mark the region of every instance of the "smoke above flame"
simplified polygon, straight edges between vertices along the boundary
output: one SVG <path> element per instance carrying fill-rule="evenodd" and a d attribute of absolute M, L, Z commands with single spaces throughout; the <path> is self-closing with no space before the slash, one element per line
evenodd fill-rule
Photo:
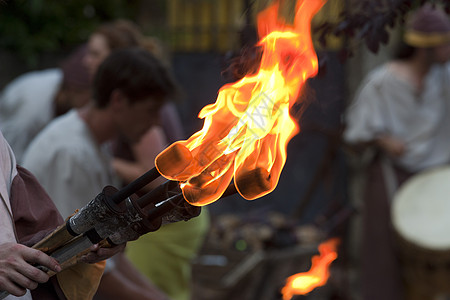
<path fill-rule="evenodd" d="M 260 39 L 258 44 L 263 50 L 259 68 L 256 74 L 247 75 L 237 82 L 225 85 L 220 89 L 215 103 L 206 106 L 199 112 L 199 118 L 204 119 L 203 128 L 186 140 L 175 142 L 156 157 L 155 164 L 161 174 L 168 179 L 180 181 L 185 199 L 193 205 L 205 205 L 215 201 L 221 196 L 234 178 L 234 183 L 240 195 L 249 201 L 268 194 L 275 189 L 286 160 L 286 147 L 290 139 L 299 132 L 298 126 L 289 114 L 289 110 L 298 98 L 300 92 L 306 80 L 318 73 L 318 63 L 311 37 L 311 20 L 324 4 L 325 0 L 298 0 L 293 24 L 288 24 L 278 17 L 279 1 L 275 2 L 265 10 L 258 14 L 257 22 Z"/>

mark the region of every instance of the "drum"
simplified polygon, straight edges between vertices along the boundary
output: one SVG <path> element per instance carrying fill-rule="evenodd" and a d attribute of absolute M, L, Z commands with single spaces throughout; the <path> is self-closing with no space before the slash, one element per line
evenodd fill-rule
<path fill-rule="evenodd" d="M 420 289 L 429 295 L 436 292 L 450 293 L 450 167 L 446 166 L 428 170 L 412 177 L 400 186 L 393 199 L 391 212 L 392 222 L 405 277 L 407 283 L 416 289 Z"/>

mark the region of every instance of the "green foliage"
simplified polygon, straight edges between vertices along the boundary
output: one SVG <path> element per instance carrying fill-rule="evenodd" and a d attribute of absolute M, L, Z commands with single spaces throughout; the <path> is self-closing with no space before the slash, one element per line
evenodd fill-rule
<path fill-rule="evenodd" d="M 47 52 L 57 52 L 69 48 L 86 41 L 89 35 L 100 23 L 117 18 L 132 18 L 136 13 L 137 1 L 105 0 L 66 0 L 62 1 L 56 0 L 0 0 L 0 49 L 15 52 L 31 66 L 36 64 L 40 53 Z"/>

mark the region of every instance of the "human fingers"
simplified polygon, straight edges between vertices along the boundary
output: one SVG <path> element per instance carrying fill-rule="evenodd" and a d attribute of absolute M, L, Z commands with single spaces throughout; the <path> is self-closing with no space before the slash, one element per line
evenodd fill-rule
<path fill-rule="evenodd" d="M 53 258 L 41 251 L 24 246 L 23 245 L 22 249 L 22 253 L 24 260 L 30 263 L 43 266 L 44 267 L 57 273 L 61 271 L 61 267 L 57 260 Z M 45 273 L 36 268 L 35 269 L 36 269 L 43 273 Z M 34 270 L 32 271 L 35 272 Z"/>
<path fill-rule="evenodd" d="M 80 258 L 80 261 L 87 263 L 95 263 L 109 258 L 124 250 L 126 243 L 119 245 L 111 247 L 102 247 L 100 248 L 96 251 L 92 251 L 84 255 Z"/>
<path fill-rule="evenodd" d="M 5 278 L 0 275 L 0 289 L 1 291 L 5 291 L 10 294 L 19 297 L 25 295 L 26 291 L 26 288 L 19 286 L 10 280 L 6 278 Z"/>
<path fill-rule="evenodd" d="M 31 279 L 26 274 L 25 276 L 22 272 L 16 271 L 15 270 L 10 272 L 8 276 L 9 276 L 8 280 L 13 283 L 13 286 L 15 286 L 21 290 L 29 289 L 30 290 L 37 288 L 39 282 L 36 281 Z M 42 276 L 42 282 L 46 282 L 47 281 L 49 277 L 45 274 L 47 276 Z"/>
<path fill-rule="evenodd" d="M 98 243 L 93 245 L 88 249 L 92 252 L 94 252 L 99 251 L 97 250 L 101 248 L 100 247 Z"/>

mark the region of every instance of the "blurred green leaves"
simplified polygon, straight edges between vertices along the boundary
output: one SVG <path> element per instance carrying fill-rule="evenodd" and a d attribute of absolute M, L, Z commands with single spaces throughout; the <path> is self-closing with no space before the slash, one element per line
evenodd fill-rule
<path fill-rule="evenodd" d="M 90 34 L 100 23 L 117 18 L 132 18 L 136 15 L 138 0 L 132 1 L 110 0 L 106 1 L 100 0 L 66 0 L 62 1 L 54 0 L 0 0 L 0 49 L 13 52 L 26 61 L 28 65 L 32 66 L 36 64 L 41 52 L 56 53 L 73 47 L 80 43 L 85 42 Z"/>

